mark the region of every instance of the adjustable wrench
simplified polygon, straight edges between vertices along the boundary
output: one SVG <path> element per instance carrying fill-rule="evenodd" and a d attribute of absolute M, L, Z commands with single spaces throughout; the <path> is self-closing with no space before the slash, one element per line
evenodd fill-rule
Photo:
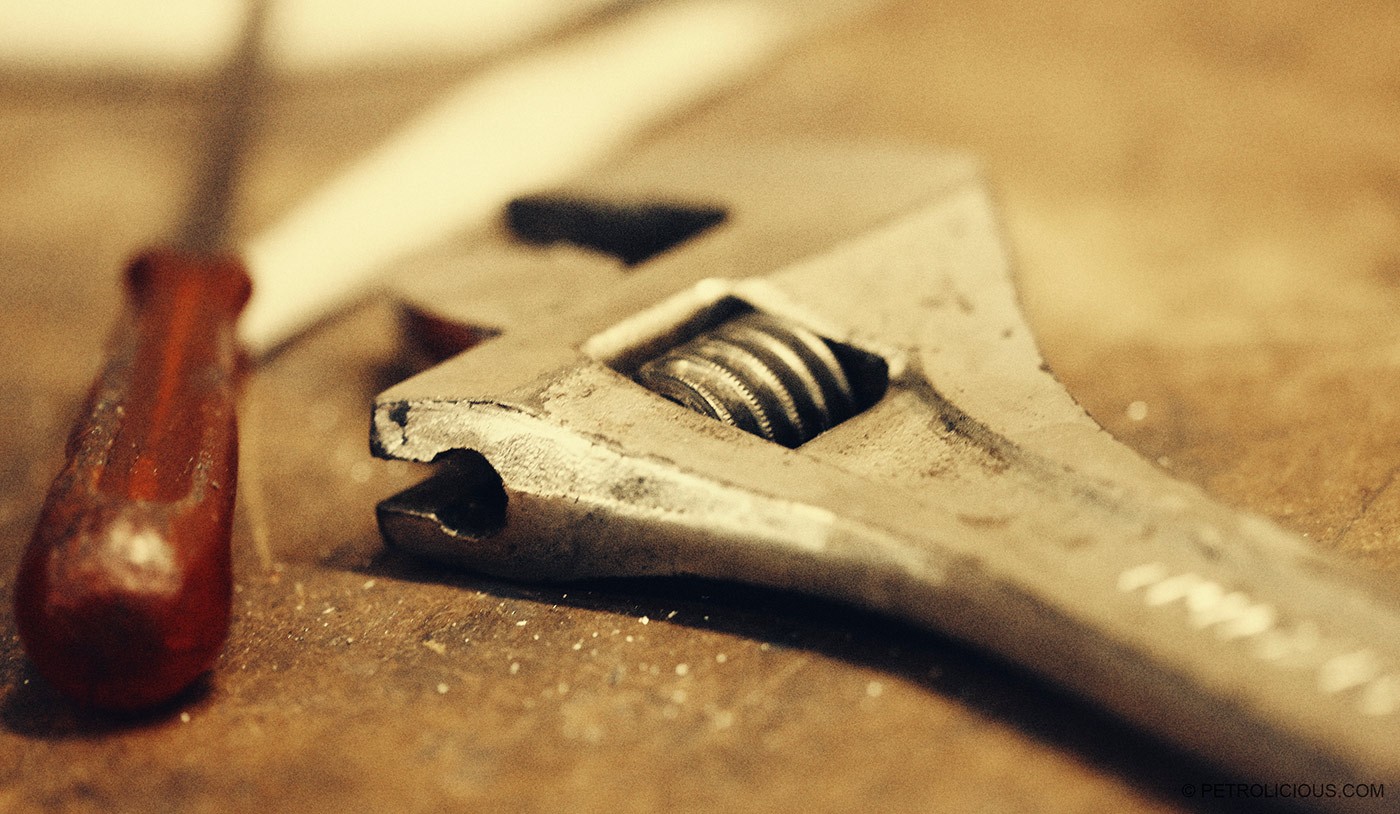
<path fill-rule="evenodd" d="M 795 590 L 868 608 L 961 638 L 1060 684 L 1146 729 L 1253 780 L 1400 785 L 1400 600 L 1389 586 L 1261 518 L 1223 506 L 1137 457 L 1094 423 L 1044 365 L 1020 312 L 993 206 L 973 161 L 958 155 L 887 149 L 783 148 L 708 155 L 656 152 L 568 194 L 536 203 L 544 225 L 513 219 L 518 238 L 567 245 L 531 246 L 498 234 L 421 259 L 406 271 L 398 289 L 410 312 L 500 336 L 381 393 L 374 405 L 371 442 L 378 456 L 445 464 L 433 478 L 380 504 L 380 526 L 390 543 L 445 563 L 512 578 L 556 581 L 609 576 L 695 575 Z M 723 222 L 676 236 L 676 246 L 629 265 L 596 236 L 648 213 L 638 202 L 670 201 L 698 212 L 722 209 Z M 1337 810 L 1372 810 L 1384 800 L 1340 796 L 1310 801 Z"/>

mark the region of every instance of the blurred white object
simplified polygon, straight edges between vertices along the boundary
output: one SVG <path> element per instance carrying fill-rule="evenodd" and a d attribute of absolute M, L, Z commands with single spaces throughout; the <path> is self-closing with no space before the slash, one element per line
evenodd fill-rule
<path fill-rule="evenodd" d="M 357 0 L 275 0 L 268 29 L 268 63 L 274 71 L 294 74 L 415 61 L 481 57 L 563 26 L 620 0 Z M 154 73 L 195 73 L 217 68 L 233 45 L 243 14 L 244 0 L 10 0 L 0 5 L 0 65 L 42 70 Z"/>
<path fill-rule="evenodd" d="M 254 353 L 268 351 L 345 302 L 376 271 L 404 255 L 492 217 L 514 195 L 564 180 L 597 162 L 647 128 L 735 79 L 775 49 L 798 26 L 771 4 L 746 0 L 692 0 L 647 6 L 582 37 L 493 66 L 470 79 L 384 145 L 370 153 L 263 234 L 246 244 L 244 256 L 254 277 L 254 296 L 241 322 L 245 342 Z"/>
<path fill-rule="evenodd" d="M 269 69 L 288 75 L 448 59 L 480 59 L 486 66 L 387 142 L 358 161 L 264 233 L 247 242 L 243 253 L 255 280 L 254 295 L 241 323 L 243 339 L 255 354 L 272 350 L 363 291 L 374 273 L 416 250 L 483 223 L 517 195 L 558 183 L 600 162 L 645 130 L 734 81 L 802 32 L 843 19 L 871 5 L 872 0 L 363 0 L 272 0 L 267 46 Z M 211 70 L 222 64 L 237 35 L 245 0 L 9 0 L 0 0 L 0 69 L 98 71 L 175 76 Z M 578 35 L 547 39 L 591 16 L 598 24 Z M 537 39 L 543 44 L 508 58 L 486 59 Z"/>

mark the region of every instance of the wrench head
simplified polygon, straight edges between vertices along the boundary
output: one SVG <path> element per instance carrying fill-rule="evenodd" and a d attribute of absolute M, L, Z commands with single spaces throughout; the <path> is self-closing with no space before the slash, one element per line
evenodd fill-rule
<path fill-rule="evenodd" d="M 655 478 L 629 469 L 622 459 L 694 459 L 701 439 L 716 438 L 715 467 L 769 472 L 774 451 L 769 444 L 729 446 L 736 429 L 677 410 L 676 401 L 733 425 L 739 413 L 749 431 L 788 447 L 834 444 L 824 431 L 884 397 L 892 368 L 908 372 L 921 325 L 984 298 L 981 314 L 996 319 L 996 350 L 1014 349 L 1016 370 L 1051 383 L 1044 389 L 1072 421 L 1086 421 L 1047 374 L 1019 316 L 990 204 L 973 160 L 954 153 L 822 146 L 808 149 L 776 148 L 698 155 L 673 151 L 648 153 L 573 188 L 517 201 L 508 208 L 501 231 L 420 259 L 397 275 L 391 287 L 418 336 L 437 341 L 446 325 L 469 342 L 492 340 L 380 395 L 371 443 L 379 455 L 428 462 L 480 444 L 472 429 L 488 405 L 504 406 L 514 418 L 543 417 L 556 430 L 583 431 L 595 453 L 607 449 L 620 458 L 591 468 L 605 480 L 590 486 L 615 532 L 635 507 L 661 510 L 624 483 Z M 538 570 L 513 542 L 513 554 L 496 561 L 489 545 L 462 546 L 463 530 L 433 519 L 456 509 L 434 505 L 460 489 L 406 492 L 379 507 L 387 539 L 404 548 L 489 572 L 559 578 L 616 573 L 600 563 L 565 573 Z M 871 237 L 912 220 L 918 230 L 931 223 L 941 246 L 869 246 Z M 521 537 L 525 484 L 512 475 L 499 487 L 510 494 L 509 537 Z M 961 256 L 980 279 L 954 280 L 922 260 Z M 771 327 L 748 342 L 711 342 L 715 334 L 756 320 Z M 580 403 L 572 419 L 560 412 L 572 391 L 612 395 L 624 404 Z M 483 482 L 451 465 L 438 477 Z M 949 333 L 964 345 L 973 337 L 959 326 Z M 756 387 L 755 368 L 776 384 Z M 539 469 L 526 463 L 520 473 L 528 482 Z M 673 443 L 669 453 L 655 445 L 663 438 Z M 728 394 L 713 391 L 741 378 Z M 578 391 L 579 377 L 598 381 Z"/>

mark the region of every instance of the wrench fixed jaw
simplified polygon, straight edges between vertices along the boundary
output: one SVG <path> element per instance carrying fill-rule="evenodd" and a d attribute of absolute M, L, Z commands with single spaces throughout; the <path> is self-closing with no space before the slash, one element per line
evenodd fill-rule
<path fill-rule="evenodd" d="M 464 511 L 449 468 L 436 486 L 387 500 L 379 512 L 386 539 L 439 560 L 508 577 L 559 580 L 607 576 L 696 575 L 800 591 L 870 608 L 957 636 L 1041 674 L 1157 734 L 1253 779 L 1375 783 L 1400 780 L 1400 608 L 1393 591 L 1259 518 L 1237 513 L 1145 463 L 1101 430 L 1047 372 L 1016 304 L 990 203 L 976 183 L 948 188 L 922 208 L 765 276 L 691 283 L 642 271 L 618 300 L 600 296 L 543 325 L 527 325 L 380 395 L 372 431 L 378 454 L 427 462 L 453 450 L 473 450 L 471 480 L 496 491 L 470 498 L 498 513 Z M 885 362 L 884 395 L 863 412 L 791 450 L 670 403 L 628 378 L 640 360 L 683 343 L 736 313 L 735 304 L 785 320 Z M 1325 800 L 1330 808 L 1364 810 L 1374 800 Z M 668 287 L 671 293 L 639 306 L 636 292 Z"/>

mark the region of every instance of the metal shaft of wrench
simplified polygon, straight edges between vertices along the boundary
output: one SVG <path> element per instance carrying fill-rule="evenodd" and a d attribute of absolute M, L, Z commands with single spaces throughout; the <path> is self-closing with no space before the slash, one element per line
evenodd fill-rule
<path fill-rule="evenodd" d="M 1400 781 L 1400 602 L 1388 586 L 1261 518 L 1231 510 L 1144 461 L 1097 426 L 1049 372 L 1020 313 L 991 202 L 972 161 L 952 154 L 854 149 L 758 150 L 698 157 L 667 154 L 640 159 L 576 192 L 605 200 L 690 200 L 726 206 L 729 220 L 638 266 L 633 274 L 594 255 L 496 243 L 438 257 L 432 267 L 458 274 L 467 293 L 478 270 L 488 281 L 474 315 L 470 297 L 422 294 L 452 319 L 492 324 L 504 334 L 380 394 L 374 409 L 371 445 L 380 456 L 419 461 L 455 458 L 455 465 L 379 506 L 381 529 L 391 543 L 440 561 L 514 579 L 563 580 L 609 576 L 694 575 L 800 591 L 870 608 L 967 640 L 1077 692 L 1128 720 L 1251 779 L 1370 783 Z M 652 393 L 631 378 L 638 366 L 747 308 L 767 313 L 884 360 L 888 385 L 874 405 L 792 450 L 719 422 Z M 1361 810 L 1378 801 L 1332 798 L 1323 806 Z M 483 268 L 507 257 L 508 279 Z"/>

